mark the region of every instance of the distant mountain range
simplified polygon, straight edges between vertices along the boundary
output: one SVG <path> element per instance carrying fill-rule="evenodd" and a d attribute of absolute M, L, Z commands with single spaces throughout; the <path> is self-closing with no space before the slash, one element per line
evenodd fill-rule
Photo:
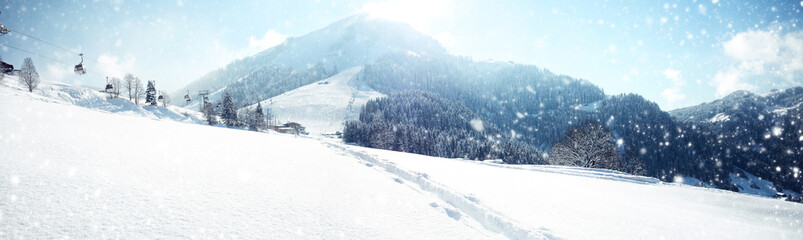
<path fill-rule="evenodd" d="M 277 115 L 278 119 L 315 122 L 325 132 L 336 130 L 341 121 L 356 119 L 354 98 L 361 105 L 368 99 L 403 90 L 420 90 L 430 92 L 466 107 L 497 126 L 506 138 L 519 140 L 545 151 L 561 138 L 568 127 L 586 120 L 594 120 L 608 126 L 618 140 L 620 153 L 637 157 L 644 161 L 647 175 L 669 181 L 690 177 L 696 178 L 706 185 L 746 192 L 751 189 L 733 183 L 755 181 L 749 174 L 774 182 L 776 189 L 766 190 L 764 195 L 781 190 L 803 191 L 801 180 L 803 141 L 800 125 L 803 88 L 794 88 L 758 95 L 746 92 L 737 92 L 717 101 L 667 112 L 660 109 L 658 105 L 636 94 L 606 95 L 603 90 L 588 81 L 554 73 L 538 67 L 507 62 L 477 62 L 467 58 L 450 55 L 438 42 L 404 24 L 379 19 L 366 15 L 356 15 L 331 24 L 322 29 L 297 38 L 292 38 L 280 45 L 232 63 L 201 78 L 175 93 L 182 95 L 187 91 L 211 90 L 213 102 L 223 90 L 230 92 L 239 106 L 248 106 L 260 102 L 269 108 L 287 108 Z M 325 106 L 340 110 L 327 112 L 309 111 L 303 117 L 298 103 L 315 97 L 309 94 L 327 92 L 353 101 L 327 101 Z M 332 82 L 340 84 L 337 92 L 320 88 L 333 76 Z M 287 93 L 304 86 L 303 94 Z M 339 122 L 327 125 L 320 122 L 334 120 Z M 335 75 L 345 70 L 354 71 L 347 74 Z"/>

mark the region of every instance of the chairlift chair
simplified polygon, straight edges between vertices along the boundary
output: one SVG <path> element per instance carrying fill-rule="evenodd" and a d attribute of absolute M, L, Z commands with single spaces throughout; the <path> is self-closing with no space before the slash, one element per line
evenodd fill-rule
<path fill-rule="evenodd" d="M 184 98 L 187 103 L 191 102 L 191 99 L 189 95 L 189 91 L 187 91 L 187 93 L 184 97 Z"/>
<path fill-rule="evenodd" d="M 81 62 L 79 64 L 75 65 L 74 72 L 78 75 L 82 75 L 86 73 L 86 69 L 84 68 L 82 64 L 83 62 L 83 55 L 82 53 L 78 55 L 81 57 Z"/>
<path fill-rule="evenodd" d="M 3 35 L 7 34 L 12 31 L 11 29 L 5 26 L 1 23 L 0 24 L 0 34 Z"/>
<path fill-rule="evenodd" d="M 106 79 L 107 85 L 106 83 L 105 92 L 110 93 L 112 93 L 114 90 L 114 85 L 110 83 L 109 78 L 107 75 Z"/>
<path fill-rule="evenodd" d="M 0 71 L 2 71 L 2 73 L 8 74 L 12 72 L 13 72 L 14 68 L 13 65 L 3 61 L 0 61 Z"/>
<path fill-rule="evenodd" d="M 163 95 L 159 95 L 158 97 L 158 101 L 159 99 L 160 101 L 164 99 Z"/>

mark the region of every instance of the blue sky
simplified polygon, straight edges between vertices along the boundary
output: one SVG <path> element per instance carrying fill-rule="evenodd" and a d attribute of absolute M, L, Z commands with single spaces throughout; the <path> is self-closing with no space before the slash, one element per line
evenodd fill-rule
<path fill-rule="evenodd" d="M 415 28 L 436 38 L 453 54 L 469 56 L 476 60 L 490 59 L 538 65 L 557 73 L 590 80 L 610 94 L 631 92 L 640 94 L 657 103 L 665 110 L 702 103 L 722 97 L 735 90 L 766 92 L 773 88 L 800 86 L 803 82 L 803 32 L 799 22 L 803 5 L 802 1 L 740 1 L 718 0 L 686 1 L 467 1 L 446 0 L 324 1 L 128 1 L 26 1 L 5 1 L 1 7 L 0 22 L 10 28 L 85 55 L 90 74 L 75 76 L 70 68 L 81 59 L 69 52 L 14 33 L 0 37 L 0 42 L 10 47 L 2 47 L 0 53 L 5 61 L 19 65 L 24 57 L 30 56 L 45 79 L 96 87 L 105 85 L 105 76 L 120 76 L 126 71 L 145 79 L 156 79 L 158 87 L 172 91 L 235 59 L 250 55 L 280 43 L 288 36 L 300 36 L 355 13 L 362 11 L 409 23 Z M 43 56 L 22 52 L 12 47 L 20 48 Z"/>

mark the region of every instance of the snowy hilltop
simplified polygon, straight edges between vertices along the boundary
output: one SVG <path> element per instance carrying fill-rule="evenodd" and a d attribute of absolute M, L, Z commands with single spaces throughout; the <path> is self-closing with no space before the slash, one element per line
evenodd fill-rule
<path fill-rule="evenodd" d="M 211 72 L 178 91 L 173 95 L 184 94 L 188 91 L 192 93 L 202 90 L 217 92 L 227 87 L 226 91 L 254 91 L 242 97 L 260 96 L 260 98 L 238 103 L 242 105 L 250 105 L 293 89 L 321 80 L 332 75 L 325 72 L 336 73 L 340 71 L 370 63 L 387 54 L 394 53 L 411 53 L 421 55 L 443 55 L 447 53 L 437 41 L 415 30 L 406 24 L 377 18 L 367 14 L 358 14 L 332 23 L 321 29 L 302 36 L 288 39 L 281 44 L 245 58 L 237 60 L 220 69 Z M 219 94 L 213 94 L 209 99 L 220 100 Z M 256 83 L 249 88 L 248 81 Z M 230 86 L 239 83 L 240 88 Z"/>

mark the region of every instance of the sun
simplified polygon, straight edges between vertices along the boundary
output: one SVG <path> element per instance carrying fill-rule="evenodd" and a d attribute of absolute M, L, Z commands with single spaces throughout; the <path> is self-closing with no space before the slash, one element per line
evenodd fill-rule
<path fill-rule="evenodd" d="M 372 16 L 383 18 L 390 20 L 408 23 L 415 29 L 421 31 L 426 31 L 434 20 L 452 15 L 451 14 L 452 4 L 452 0 L 391 0 L 386 2 L 368 3 L 364 4 L 360 11 L 370 14 Z"/>

